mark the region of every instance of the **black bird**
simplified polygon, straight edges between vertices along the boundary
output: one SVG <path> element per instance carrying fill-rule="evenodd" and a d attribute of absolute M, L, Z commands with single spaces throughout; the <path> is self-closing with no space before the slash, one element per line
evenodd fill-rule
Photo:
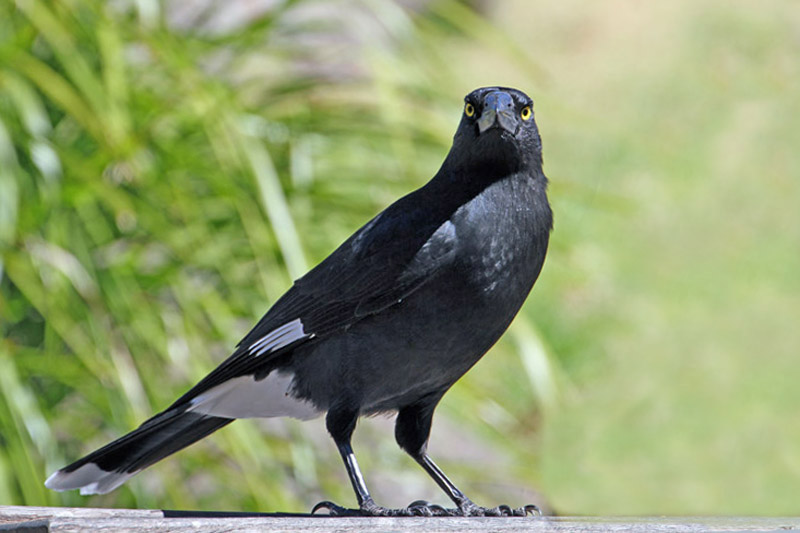
<path fill-rule="evenodd" d="M 379 213 L 287 291 L 238 345 L 229 358 L 165 410 L 144 422 L 139 428 L 53 474 L 44 484 L 54 490 L 81 489 L 81 494 L 108 493 L 145 468 L 240 418 L 288 416 L 306 419 L 326 413 L 326 426 L 341 454 L 360 509 L 346 509 L 327 501 L 316 505 L 334 514 L 389 515 L 473 515 L 526 514 L 531 506 L 513 510 L 506 506 L 487 508 L 477 506 L 452 483 L 426 453 L 434 409 L 448 389 L 481 358 L 504 333 L 531 290 L 543 266 L 553 220 L 546 193 L 547 180 L 542 169 L 541 141 L 533 115 L 533 102 L 525 93 L 511 88 L 487 87 L 469 93 L 450 153 L 432 180 Z M 456 504 L 454 510 L 418 501 L 403 509 L 380 508 L 371 498 L 349 442 L 359 416 L 397 411 L 395 437 L 400 447 L 413 457 Z"/>

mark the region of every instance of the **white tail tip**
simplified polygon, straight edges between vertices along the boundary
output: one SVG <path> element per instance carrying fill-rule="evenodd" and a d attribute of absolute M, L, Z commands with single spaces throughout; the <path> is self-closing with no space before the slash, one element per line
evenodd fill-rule
<path fill-rule="evenodd" d="M 52 474 L 44 483 L 47 488 L 57 491 L 80 489 L 80 494 L 85 495 L 108 493 L 122 484 L 136 473 L 108 472 L 103 470 L 93 463 L 87 463 L 73 471 L 67 472 L 60 470 Z"/>

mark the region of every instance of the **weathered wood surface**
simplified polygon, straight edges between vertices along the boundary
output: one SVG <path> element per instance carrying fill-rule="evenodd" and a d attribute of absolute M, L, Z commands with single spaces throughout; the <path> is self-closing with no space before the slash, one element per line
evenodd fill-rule
<path fill-rule="evenodd" d="M 467 532 L 595 532 L 726 532 L 742 531 L 783 532 L 800 528 L 800 518 L 706 517 L 702 518 L 680 517 L 539 517 L 517 518 L 342 518 L 296 515 L 216 516 L 212 513 L 179 513 L 156 510 L 137 510 L 0 506 L 0 532 L 15 531 L 30 533 L 71 533 L 95 531 L 134 532 L 192 532 L 197 533 L 256 532 L 350 533 L 364 531 L 438 533 Z"/>

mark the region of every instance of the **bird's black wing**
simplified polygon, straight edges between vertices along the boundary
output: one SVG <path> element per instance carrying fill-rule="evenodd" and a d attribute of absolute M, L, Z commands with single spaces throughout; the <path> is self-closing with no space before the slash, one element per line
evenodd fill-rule
<path fill-rule="evenodd" d="M 338 331 L 344 330 L 365 317 L 379 312 L 398 303 L 453 261 L 457 240 L 454 225 L 444 216 L 438 216 L 422 204 L 415 205 L 413 193 L 395 203 L 366 224 L 316 267 L 297 281 L 275 304 L 237 346 L 237 350 L 210 374 L 174 403 L 172 407 L 179 407 L 201 393 L 234 377 L 257 373 L 274 365 L 275 359 L 302 343 L 322 339 Z"/>

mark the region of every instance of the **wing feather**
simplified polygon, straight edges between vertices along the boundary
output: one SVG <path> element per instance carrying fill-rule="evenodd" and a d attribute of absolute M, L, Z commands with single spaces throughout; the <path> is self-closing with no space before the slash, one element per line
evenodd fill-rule
<path fill-rule="evenodd" d="M 409 209 L 408 201 L 413 199 L 413 194 L 395 203 L 364 226 L 321 263 L 300 279 L 284 294 L 237 346 L 237 350 L 224 362 L 174 403 L 172 407 L 187 406 L 192 398 L 230 379 L 244 375 L 267 375 L 280 359 L 300 344 L 320 339 L 345 329 L 367 316 L 381 312 L 399 303 L 454 260 L 457 240 L 455 228 L 447 216 L 431 217 L 431 211 L 423 206 Z"/>

